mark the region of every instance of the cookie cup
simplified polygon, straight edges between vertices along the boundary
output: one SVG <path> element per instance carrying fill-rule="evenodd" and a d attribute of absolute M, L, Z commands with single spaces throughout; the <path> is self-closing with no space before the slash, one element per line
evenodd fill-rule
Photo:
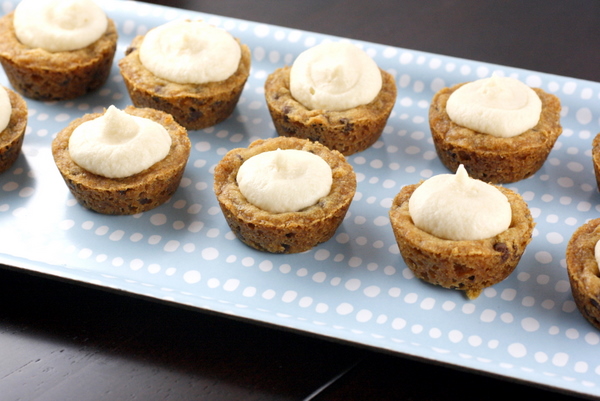
<path fill-rule="evenodd" d="M 126 51 L 125 57 L 118 61 L 119 68 L 128 92 L 133 104 L 138 107 L 148 107 L 164 111 L 172 115 L 177 122 L 189 130 L 198 130 L 218 124 L 228 118 L 233 112 L 238 102 L 249 75 L 251 64 L 251 54 L 248 46 L 240 44 L 242 53 L 238 69 L 226 80 L 201 84 L 180 84 L 157 77 L 142 64 L 139 57 L 139 48 L 143 42 L 144 36 L 136 36 Z"/>
<path fill-rule="evenodd" d="M 521 196 L 511 190 L 501 187 L 496 187 L 508 198 L 512 212 L 512 219 L 508 229 L 493 237 L 480 240 L 465 240 L 457 241 L 441 239 L 416 227 L 409 214 L 408 203 L 412 194 L 421 183 L 403 187 L 394 199 L 389 214 L 391 225 L 403 259 L 406 264 L 418 278 L 435 285 L 463 291 L 469 299 L 477 298 L 482 290 L 503 280 L 514 271 L 532 237 L 533 230 L 535 225 L 528 206 Z"/>
<path fill-rule="evenodd" d="M 0 61 L 11 85 L 18 92 L 24 96 L 32 99 L 45 101 L 54 100 L 66 100 L 76 98 L 92 91 L 102 86 L 106 81 L 110 73 L 117 45 L 118 33 L 114 22 L 109 18 L 107 29 L 100 39 L 84 48 L 71 51 L 51 52 L 38 48 L 31 48 L 22 44 L 17 38 L 13 25 L 14 12 L 6 15 L 0 19 Z"/>
<path fill-rule="evenodd" d="M 542 101 L 542 110 L 540 119 L 537 125 L 521 134 L 510 138 L 501 138 L 475 131 L 457 124 L 452 121 L 446 111 L 446 106 L 448 99 L 452 93 L 465 83 L 461 83 L 451 87 L 442 89 L 434 95 L 429 111 L 429 121 L 432 137 L 437 154 L 441 161 L 450 171 L 455 172 L 460 164 L 464 165 L 470 177 L 491 183 L 510 183 L 522 180 L 531 176 L 541 168 L 562 131 L 560 120 L 561 104 L 557 97 L 538 88 L 532 88 Z"/>
<path fill-rule="evenodd" d="M 374 100 L 368 104 L 342 111 L 314 110 L 309 109 L 293 98 L 290 89 L 290 73 L 291 67 L 287 66 L 276 70 L 267 77 L 265 84 L 265 94 L 266 102 L 276 130 L 279 136 L 303 138 L 319 142 L 332 149 L 338 151 L 346 156 L 365 150 L 375 143 L 381 135 L 396 101 L 396 85 L 392 75 L 380 69 L 382 76 L 382 88 Z"/>
<path fill-rule="evenodd" d="M 230 150 L 216 166 L 214 176 L 214 191 L 226 221 L 233 232 L 242 242 L 255 249 L 273 253 L 297 253 L 306 251 L 330 239 L 342 222 L 354 196 L 356 188 L 356 177 L 352 167 L 339 152 L 331 150 L 319 143 L 297 138 L 278 137 L 254 142 L 247 148 L 241 148 Z M 316 204 L 296 212 L 272 213 L 261 209 L 248 202 L 241 192 L 236 180 L 238 170 L 244 161 L 257 154 L 278 149 L 296 149 L 313 153 L 323 158 L 332 169 L 333 181 L 330 193 L 319 200 Z"/>
<path fill-rule="evenodd" d="M 572 294 L 578 309 L 585 319 L 589 321 L 595 328 L 600 329 L 600 271 L 595 256 L 595 246 L 600 237 L 600 217 L 589 221 L 577 229 L 573 234 L 567 245 L 566 256 L 567 270 Z"/>
<path fill-rule="evenodd" d="M 594 138 L 592 142 L 592 161 L 594 169 L 596 179 L 597 187 L 600 191 L 600 132 Z"/>
<path fill-rule="evenodd" d="M 98 213 L 114 215 L 130 215 L 150 210 L 166 202 L 172 196 L 179 186 L 190 153 L 191 145 L 186 129 L 181 126 L 168 114 L 157 110 L 146 108 L 136 108 L 129 106 L 124 111 L 131 115 L 150 119 L 164 126 L 168 132 L 172 140 L 170 151 L 166 157 L 140 173 L 124 178 L 109 178 L 89 172 L 78 165 L 72 160 L 69 154 L 69 139 L 75 128 L 87 121 L 100 117 L 103 113 L 88 114 L 72 122 L 58 134 L 52 143 L 52 151 L 55 162 L 68 188 L 79 203 L 85 207 Z"/>
<path fill-rule="evenodd" d="M 9 169 L 15 162 L 20 154 L 24 139 L 28 116 L 28 109 L 25 100 L 17 93 L 7 88 L 4 88 L 8 94 L 12 109 L 8 125 L 4 130 L 0 132 L 0 173 Z"/>

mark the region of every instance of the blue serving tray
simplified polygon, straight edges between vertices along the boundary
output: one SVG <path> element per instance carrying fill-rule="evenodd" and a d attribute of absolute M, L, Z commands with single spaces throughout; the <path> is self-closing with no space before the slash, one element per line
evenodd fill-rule
<path fill-rule="evenodd" d="M 347 39 L 137 2 L 102 1 L 103 8 L 117 24 L 120 37 L 112 73 L 106 85 L 94 93 L 72 101 L 56 102 L 27 101 L 30 113 L 22 155 L 11 169 L 0 176 L 0 262 L 20 269 L 303 332 L 399 354 L 418 357 L 581 394 L 600 396 L 600 333 L 578 313 L 571 294 L 565 264 L 565 247 L 574 230 L 587 220 L 599 216 L 600 207 L 591 157 L 591 140 L 600 129 L 600 87 L 598 83 L 358 41 L 352 41 L 367 51 L 381 67 L 396 76 L 398 99 L 383 136 L 372 148 L 347 158 L 357 171 L 358 189 L 346 219 L 333 239 L 303 254 L 277 255 L 258 252 L 240 243 L 227 227 L 213 193 L 213 168 L 228 150 L 276 135 L 264 99 L 263 81 L 274 69 L 291 63 L 300 52 L 323 41 Z M 477 300 L 468 301 L 461 292 L 431 286 L 415 278 L 400 257 L 388 219 L 390 203 L 401 187 L 447 171 L 435 155 L 428 124 L 428 108 L 433 94 L 442 87 L 495 74 L 515 77 L 558 96 L 563 104 L 562 122 L 564 131 L 542 169 L 531 178 L 507 186 L 521 194 L 529 204 L 537 224 L 534 237 L 515 272 L 507 280 L 485 290 Z M 250 47 L 253 55 L 251 74 L 235 112 L 227 121 L 207 129 L 189 132 L 193 149 L 180 188 L 169 202 L 149 212 L 133 216 L 104 216 L 84 209 L 73 199 L 54 164 L 50 148 L 54 135 L 76 117 L 113 105 L 123 108 L 131 103 L 116 64 L 134 36 L 168 21 L 182 18 L 203 19 L 227 30 Z M 11 10 L 14 2 L 1 1 L 5 13 Z M 9 86 L 4 73 L 0 71 L 0 84 Z"/>

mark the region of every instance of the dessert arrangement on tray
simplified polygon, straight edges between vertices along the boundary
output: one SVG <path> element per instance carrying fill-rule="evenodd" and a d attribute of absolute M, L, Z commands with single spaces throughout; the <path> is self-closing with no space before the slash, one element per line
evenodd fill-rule
<path fill-rule="evenodd" d="M 276 325 L 587 394 L 600 394 L 600 364 L 594 356 L 600 345 L 600 297 L 598 201 L 598 104 L 600 84 L 316 34 L 140 3 L 109 2 L 100 6 L 90 0 L 24 0 L 0 19 L 0 60 L 6 78 L 0 89 L 0 215 L 3 238 L 0 261 L 14 267 Z"/>

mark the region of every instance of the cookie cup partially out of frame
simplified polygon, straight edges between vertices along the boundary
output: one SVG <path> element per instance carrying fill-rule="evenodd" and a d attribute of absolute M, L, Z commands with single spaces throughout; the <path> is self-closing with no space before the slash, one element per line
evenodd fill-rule
<path fill-rule="evenodd" d="M 566 255 L 567 270 L 573 297 L 580 312 L 593 326 L 600 330 L 600 272 L 595 255 L 595 248 L 596 244 L 600 238 L 600 217 L 589 221 L 577 229 L 573 234 L 567 246 Z"/>
<path fill-rule="evenodd" d="M 16 161 L 21 152 L 28 120 L 28 109 L 25 100 L 17 93 L 7 88 L 4 88 L 8 94 L 12 109 L 8 125 L 4 130 L 0 132 L 0 173 L 9 169 Z"/>
<path fill-rule="evenodd" d="M 108 27 L 104 34 L 97 40 L 84 48 L 70 51 L 51 52 L 38 48 L 31 48 L 21 43 L 17 38 L 13 25 L 14 12 L 0 18 L 0 61 L 12 87 L 22 95 L 28 98 L 45 101 L 74 99 L 97 89 L 103 85 L 109 77 L 117 45 L 118 34 L 114 20 L 108 19 Z"/>

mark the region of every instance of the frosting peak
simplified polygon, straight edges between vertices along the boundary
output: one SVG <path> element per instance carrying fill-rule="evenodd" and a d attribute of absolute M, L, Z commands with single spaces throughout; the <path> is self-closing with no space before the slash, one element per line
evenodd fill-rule
<path fill-rule="evenodd" d="M 102 129 L 102 139 L 105 143 L 110 144 L 117 145 L 125 143 L 132 139 L 137 134 L 139 127 L 133 117 L 111 105 L 104 114 L 104 123 Z"/>
<path fill-rule="evenodd" d="M 73 161 L 83 168 L 95 174 L 110 178 L 124 178 L 141 172 L 166 157 L 170 150 L 171 138 L 163 126 L 151 120 L 131 115 L 110 105 L 104 115 L 83 123 L 74 130 L 69 140 L 69 152 Z"/>

